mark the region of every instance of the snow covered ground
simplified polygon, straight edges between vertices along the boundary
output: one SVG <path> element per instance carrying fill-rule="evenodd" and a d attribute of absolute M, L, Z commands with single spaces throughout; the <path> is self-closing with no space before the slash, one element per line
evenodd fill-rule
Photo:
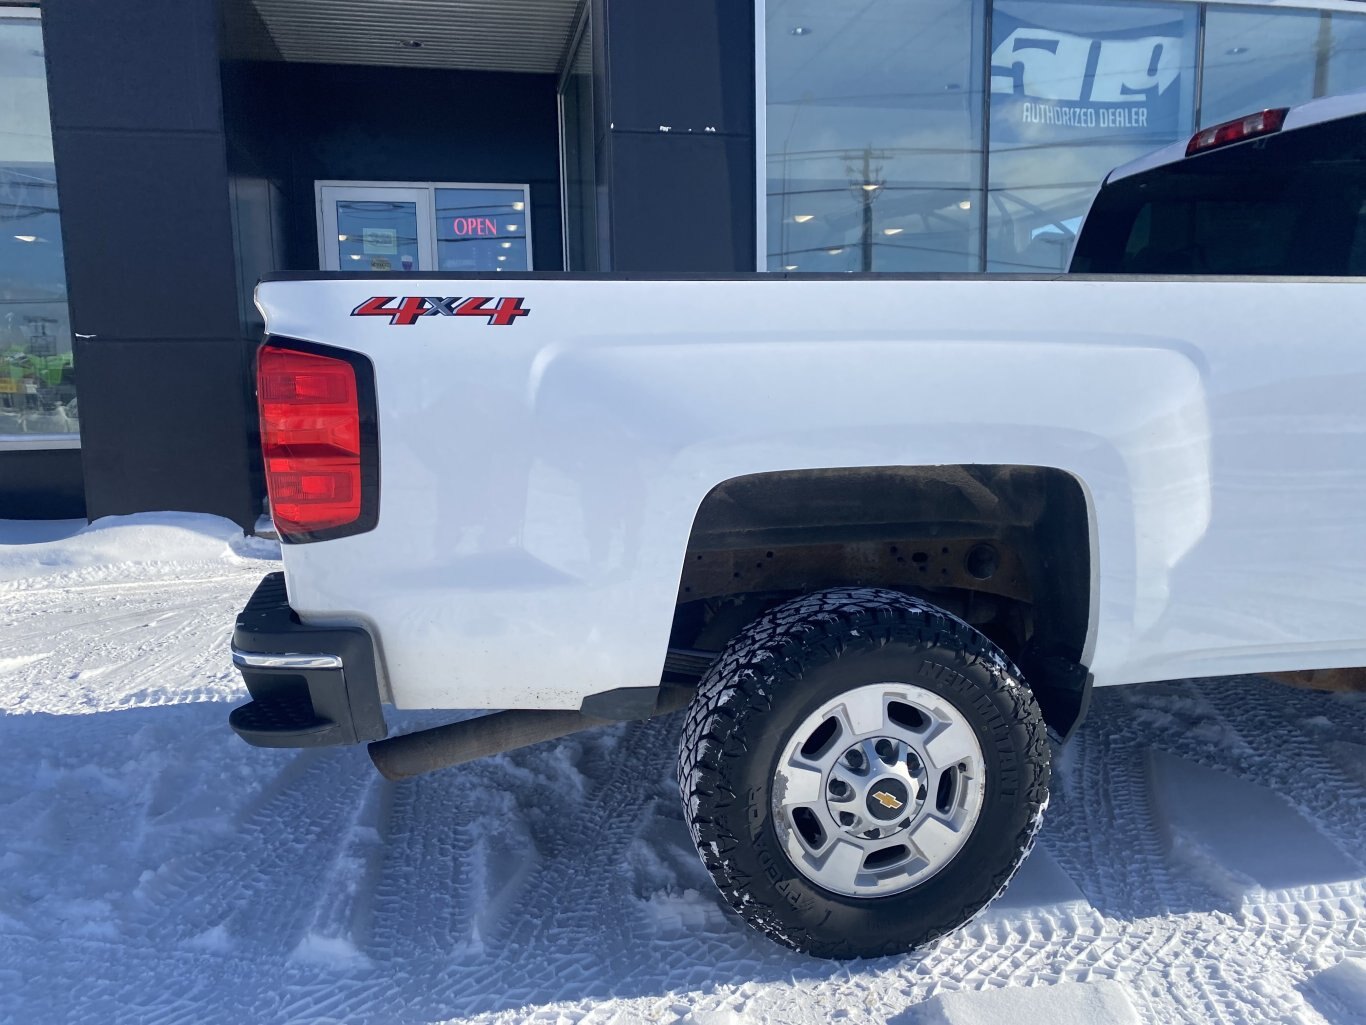
<path fill-rule="evenodd" d="M 688 842 L 672 780 L 677 719 L 613 727 L 397 785 L 379 779 L 360 750 L 293 752 L 248 749 L 226 729 L 227 711 L 242 695 L 226 654 L 232 619 L 277 552 L 211 517 L 158 516 L 61 525 L 0 522 L 0 1023 L 54 1023 L 328 1023 L 404 1025 L 452 1020 L 564 1022 L 825 1022 L 906 1024 L 1366 1023 L 1366 695 L 1309 694 L 1250 678 L 1149 685 L 1099 692 L 1088 725 L 1058 761 L 1052 805 L 1038 848 L 1001 903 L 925 955 L 839 965 L 811 960 L 774 947 L 722 911 Z M 406 729 L 442 716 L 405 714 L 394 725 Z"/>

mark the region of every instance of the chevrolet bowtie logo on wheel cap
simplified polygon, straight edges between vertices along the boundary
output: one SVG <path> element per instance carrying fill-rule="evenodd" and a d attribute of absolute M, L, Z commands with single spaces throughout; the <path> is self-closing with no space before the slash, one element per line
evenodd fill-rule
<path fill-rule="evenodd" d="M 899 800 L 893 795 L 884 791 L 880 790 L 873 793 L 871 797 L 890 810 L 898 810 L 903 806 L 903 802 Z"/>

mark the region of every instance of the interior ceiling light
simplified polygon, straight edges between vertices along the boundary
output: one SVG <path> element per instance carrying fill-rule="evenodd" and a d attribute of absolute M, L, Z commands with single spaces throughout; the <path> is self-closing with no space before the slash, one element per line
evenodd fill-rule
<path fill-rule="evenodd" d="M 790 265 L 784 265 L 783 269 L 786 271 L 793 271 L 798 269 L 799 265 L 792 264 Z"/>
<path fill-rule="evenodd" d="M 794 222 L 799 223 L 806 223 L 810 221 L 814 218 L 814 215 L 808 214 L 798 214 L 793 217 Z"/>
<path fill-rule="evenodd" d="M 337 237 L 339 242 L 344 242 L 348 240 L 348 235 L 339 233 Z"/>
<path fill-rule="evenodd" d="M 862 189 L 867 192 L 871 192 L 875 191 L 881 187 L 880 184 L 874 183 L 866 183 L 861 186 Z"/>
<path fill-rule="evenodd" d="M 15 235 L 14 238 L 22 242 L 31 243 L 38 241 L 38 237 L 33 235 Z"/>
<path fill-rule="evenodd" d="M 844 251 L 843 247 L 835 247 L 825 250 L 830 255 L 839 255 Z"/>
<path fill-rule="evenodd" d="M 905 228 L 897 227 L 891 227 L 883 229 L 883 235 L 891 236 L 902 233 Z"/>
<path fill-rule="evenodd" d="M 525 205 L 524 201 L 514 201 L 512 204 L 512 209 L 516 211 L 522 211 Z"/>
<path fill-rule="evenodd" d="M 512 243 L 508 241 L 500 242 L 501 247 L 505 249 L 509 249 L 512 247 Z"/>
<path fill-rule="evenodd" d="M 358 254 L 350 254 L 350 259 L 355 260 L 360 260 L 362 255 Z"/>
<path fill-rule="evenodd" d="M 957 204 L 960 209 L 966 211 L 972 209 L 972 202 L 969 200 L 963 200 Z"/>
<path fill-rule="evenodd" d="M 505 255 L 498 255 L 497 260 L 501 262 L 507 260 L 507 256 Z"/>
<path fill-rule="evenodd" d="M 514 232 L 519 230 L 520 226 L 516 224 L 506 224 L 506 230 Z"/>
<path fill-rule="evenodd" d="M 795 26 L 789 30 L 789 34 L 796 36 L 803 36 L 808 35 L 813 31 L 810 27 L 804 26 Z"/>

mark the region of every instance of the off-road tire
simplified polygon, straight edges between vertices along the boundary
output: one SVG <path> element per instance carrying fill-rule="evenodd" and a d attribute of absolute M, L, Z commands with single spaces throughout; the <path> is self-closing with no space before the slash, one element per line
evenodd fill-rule
<path fill-rule="evenodd" d="M 921 600 L 880 588 L 842 588 L 811 593 L 772 609 L 735 637 L 703 679 L 685 719 L 680 748 L 679 781 L 686 819 L 701 858 L 727 903 L 748 923 L 781 944 L 818 957 L 840 959 L 892 955 L 925 945 L 969 921 L 1002 892 L 1032 847 L 1048 799 L 1049 749 L 1040 710 L 1019 672 L 994 644 L 961 620 Z M 794 866 L 779 840 L 770 805 L 778 757 L 799 723 L 832 697 L 858 686 L 887 682 L 911 683 L 946 698 L 967 719 L 982 749 L 986 788 L 978 818 L 961 850 L 935 875 L 905 891 L 878 897 L 845 897 L 816 885 Z"/>

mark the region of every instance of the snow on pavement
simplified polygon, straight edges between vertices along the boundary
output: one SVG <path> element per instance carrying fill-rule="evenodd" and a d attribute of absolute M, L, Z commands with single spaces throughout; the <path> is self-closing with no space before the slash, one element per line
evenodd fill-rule
<path fill-rule="evenodd" d="M 226 727 L 227 712 L 243 695 L 226 653 L 233 617 L 262 575 L 276 568 L 274 547 L 211 517 L 157 515 L 40 528 L 0 522 L 0 1023 L 331 1023 L 395 1025 L 450 1021 L 804 1023 L 1128 1025 L 1134 1022 L 1366 1025 L 1366 696 L 1308 693 L 1249 677 L 1101 690 L 1088 723 L 1056 763 L 1054 794 L 1037 850 L 1004 897 L 975 922 L 923 955 L 844 964 L 813 961 L 771 945 L 722 910 L 688 841 L 672 780 L 677 718 L 595 731 L 396 785 L 378 778 L 361 750 L 271 751 L 247 748 Z M 444 719 L 438 712 L 395 715 L 398 730 Z"/>

